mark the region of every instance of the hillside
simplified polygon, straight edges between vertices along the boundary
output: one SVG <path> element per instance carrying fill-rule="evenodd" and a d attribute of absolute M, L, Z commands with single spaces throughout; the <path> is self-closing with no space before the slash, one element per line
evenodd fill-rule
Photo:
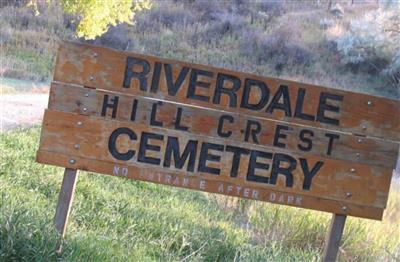
<path fill-rule="evenodd" d="M 268 76 L 286 78 L 325 86 L 390 97 L 399 97 L 399 81 L 400 68 L 395 54 L 400 41 L 399 36 L 386 31 L 386 28 L 373 28 L 376 19 L 386 22 L 396 16 L 397 10 L 386 9 L 378 11 L 376 1 L 362 1 L 342 2 L 343 15 L 339 15 L 328 8 L 328 1 L 286 1 L 282 2 L 238 1 L 227 2 L 201 1 L 155 1 L 151 9 L 136 13 L 134 25 L 124 24 L 113 27 L 104 35 L 88 42 L 114 48 L 221 67 Z M 38 81 L 49 81 L 51 75 L 58 43 L 62 40 L 85 41 L 74 36 L 77 18 L 62 13 L 62 9 L 56 4 L 48 5 L 42 3 L 36 13 L 31 7 L 12 5 L 6 5 L 0 8 L 1 54 L 2 67 L 0 76 Z M 370 46 L 363 44 L 365 34 L 364 27 L 383 40 Z M 355 21 L 363 24 L 361 28 Z"/>

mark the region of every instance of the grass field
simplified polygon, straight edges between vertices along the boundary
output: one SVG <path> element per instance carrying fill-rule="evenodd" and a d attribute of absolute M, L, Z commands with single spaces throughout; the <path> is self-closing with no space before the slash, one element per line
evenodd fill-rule
<path fill-rule="evenodd" d="M 102 261 L 319 261 L 322 252 L 324 237 L 330 217 L 327 213 L 310 211 L 210 194 L 83 172 L 79 177 L 63 254 L 58 256 L 53 252 L 57 240 L 52 221 L 62 178 L 63 169 L 35 163 L 35 152 L 38 146 L 40 128 L 36 127 L 0 134 L 0 261 Z M 398 261 L 400 257 L 400 191 L 392 186 L 388 207 L 382 222 L 353 218 L 349 218 L 344 233 L 344 241 L 339 253 L 339 261 Z"/>
<path fill-rule="evenodd" d="M 39 93 L 45 93 L 49 91 L 50 83 L 51 82 L 33 82 L 29 80 L 24 80 L 8 78 L 0 77 L 0 94 L 9 94 L 24 93 L 28 92 Z"/>

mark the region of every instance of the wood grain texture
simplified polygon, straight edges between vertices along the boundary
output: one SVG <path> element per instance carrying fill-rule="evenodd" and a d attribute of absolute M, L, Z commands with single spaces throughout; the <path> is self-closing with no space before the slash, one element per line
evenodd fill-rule
<path fill-rule="evenodd" d="M 54 221 L 56 229 L 60 235 L 61 239 L 64 238 L 66 232 L 67 224 L 68 219 L 74 196 L 75 190 L 78 174 L 78 170 L 74 169 L 66 168 L 64 172 L 64 176 L 61 188 L 59 195 Z"/>
<path fill-rule="evenodd" d="M 76 84 L 84 86 L 129 94 L 146 96 L 170 101 L 237 113 L 247 114 L 252 116 L 294 123 L 370 137 L 376 137 L 400 142 L 400 102 L 395 100 L 312 85 L 274 78 L 269 78 L 207 66 L 194 64 L 125 52 L 119 52 L 109 49 L 87 45 L 64 42 L 59 50 L 54 77 L 54 81 Z M 231 107 L 227 95 L 222 94 L 219 103 L 211 103 L 212 98 L 215 93 L 216 74 L 227 74 L 237 77 L 243 83 L 247 77 L 264 82 L 270 89 L 270 99 L 277 91 L 279 86 L 286 85 L 290 93 L 290 103 L 293 112 L 299 89 L 303 88 L 306 92 L 304 99 L 304 112 L 312 115 L 316 113 L 320 95 L 325 92 L 344 97 L 340 104 L 340 113 L 327 112 L 329 117 L 336 118 L 341 122 L 337 126 L 316 121 L 308 121 L 298 118 L 288 117 L 280 109 L 268 114 L 264 109 L 257 111 L 236 107 Z M 205 97 L 210 101 L 202 101 L 187 98 L 188 76 L 184 80 L 182 86 L 175 95 L 168 94 L 164 71 L 162 69 L 159 84 L 158 92 L 142 91 L 138 89 L 139 81 L 133 80 L 129 88 L 122 88 L 127 57 L 132 57 L 148 61 L 150 65 L 149 75 L 153 74 L 156 61 L 162 64 L 169 63 L 172 68 L 173 80 L 177 79 L 180 70 L 184 67 L 211 72 L 214 77 L 201 81 L 210 81 L 210 86 L 206 88 L 197 88 L 197 95 Z M 260 93 L 251 91 L 249 101 L 258 101 Z M 243 87 L 236 92 L 238 98 L 237 105 L 243 94 Z M 150 77 L 146 81 L 148 87 L 153 83 Z"/>
<path fill-rule="evenodd" d="M 65 42 L 60 46 L 49 101 L 49 109 L 45 113 L 37 162 L 84 170 L 186 188 L 335 213 L 339 217 L 349 215 L 381 220 L 387 202 L 391 179 L 400 140 L 400 101 L 279 79 L 264 77 L 207 66 L 112 50 L 88 45 Z M 68 216 L 69 207 L 57 212 L 60 219 L 57 228 L 66 231 L 61 219 Z M 249 127 L 255 124 L 259 130 L 249 136 Z M 115 103 L 118 98 L 118 107 L 104 106 L 104 101 Z M 278 129 L 283 127 L 283 135 L 277 139 Z M 222 130 L 218 128 L 223 116 L 225 120 Z M 314 176 L 308 177 L 316 166 Z M 305 130 L 309 137 L 304 139 Z M 332 135 L 338 139 L 329 140 Z M 312 142 L 312 147 L 304 148 Z"/>
<path fill-rule="evenodd" d="M 267 188 L 262 190 L 258 189 L 254 189 L 250 186 L 246 186 L 238 193 L 235 187 L 237 185 L 226 182 L 217 182 L 211 181 L 207 178 L 201 178 L 197 176 L 187 175 L 166 170 L 160 171 L 153 168 L 148 168 L 131 165 L 116 165 L 115 163 L 57 153 L 51 151 L 39 150 L 37 154 L 37 162 L 82 170 L 86 170 L 98 173 L 161 184 L 190 189 L 239 197 L 243 198 L 254 199 L 252 195 L 254 191 L 257 191 L 257 200 L 273 203 L 334 213 L 338 214 L 355 216 L 377 220 L 382 220 L 383 209 L 374 207 L 362 206 L 350 204 L 345 205 L 346 209 L 343 209 L 344 206 L 342 202 L 307 196 L 300 196 L 288 193 L 280 192 Z M 221 193 L 219 188 L 223 184 L 225 192 Z M 73 164 L 69 162 L 70 158 L 77 161 Z M 227 191 L 230 187 L 234 190 Z M 116 167 L 120 170 L 116 173 Z"/>
<path fill-rule="evenodd" d="M 333 214 L 332 217 L 331 223 L 325 241 L 325 245 L 323 257 L 323 262 L 332 262 L 336 261 L 337 254 L 339 249 L 340 243 L 342 236 L 345 224 L 346 218 L 346 216 L 344 215 Z"/>
<path fill-rule="evenodd" d="M 162 105 L 158 105 L 156 119 L 164 124 L 162 128 L 176 130 L 175 122 L 179 107 L 181 111 L 181 124 L 189 129 L 185 132 L 212 137 L 218 137 L 218 127 L 220 116 L 229 116 L 233 119 L 233 123 L 225 120 L 222 132 L 232 132 L 226 139 L 244 143 L 246 139 L 246 130 L 250 121 L 261 123 L 261 132 L 257 135 L 258 143 L 251 138 L 248 139 L 249 147 L 253 144 L 270 147 L 274 145 L 275 132 L 278 126 L 287 126 L 288 130 L 281 131 L 288 137 L 279 140 L 285 144 L 285 150 L 303 154 L 319 156 L 356 163 L 360 163 L 390 168 L 394 168 L 397 159 L 398 147 L 397 143 L 371 138 L 365 138 L 333 131 L 328 132 L 324 130 L 276 121 L 220 111 L 161 101 Z M 160 101 L 144 97 L 112 93 L 108 91 L 96 89 L 90 89 L 79 86 L 53 82 L 50 90 L 49 109 L 86 115 L 101 117 L 104 97 L 108 96 L 108 101 L 118 96 L 118 106 L 116 110 L 115 120 L 131 123 L 149 125 L 152 108 L 155 103 L 160 103 Z M 309 151 L 301 150 L 299 146 L 306 145 L 299 137 L 304 130 L 311 131 L 314 136 L 307 138 L 312 139 L 312 147 Z M 326 134 L 333 134 L 340 137 L 332 143 L 332 150 L 328 153 L 329 138 Z M 133 101 L 137 100 L 135 119 L 131 121 Z M 109 108 L 105 111 L 105 118 L 111 120 L 113 110 Z"/>
<path fill-rule="evenodd" d="M 237 178 L 230 177 L 232 162 L 232 154 L 225 152 L 212 152 L 222 157 L 219 162 L 210 162 L 210 166 L 220 169 L 221 173 L 217 176 L 195 170 L 192 172 L 188 171 L 188 163 L 182 169 L 176 168 L 172 163 L 170 167 L 162 166 L 167 136 L 178 137 L 181 153 L 187 141 L 192 140 L 198 141 L 197 156 L 199 156 L 200 145 L 204 142 L 220 144 L 224 146 L 231 145 L 248 149 L 248 144 L 191 134 L 185 134 L 180 131 L 168 130 L 132 123 L 105 120 L 100 118 L 47 110 L 43 122 L 40 150 L 101 161 L 112 162 L 119 165 L 133 166 L 153 169 L 158 172 L 162 172 L 166 170 L 199 178 L 206 178 L 210 181 L 224 181 L 242 186 L 250 186 L 262 190 L 266 189 L 286 193 L 340 201 L 344 204 L 350 203 L 362 206 L 372 206 L 384 209 L 386 205 L 392 173 L 391 169 L 375 166 L 353 163 L 305 154 L 300 155 L 275 148 L 266 146 L 254 146 L 250 149 L 273 153 L 290 154 L 294 159 L 305 158 L 312 166 L 318 161 L 323 161 L 324 163 L 317 175 L 313 178 L 310 190 L 303 190 L 304 177 L 299 166 L 293 172 L 293 187 L 287 187 L 285 176 L 279 176 L 276 185 L 265 184 L 246 181 L 249 163 L 249 154 L 241 157 Z M 135 141 L 131 140 L 126 136 L 120 136 L 117 145 L 119 151 L 124 152 L 135 150 L 136 154 L 133 158 L 126 161 L 117 160 L 111 155 L 107 146 L 112 131 L 120 127 L 130 128 L 138 135 Z M 161 159 L 160 165 L 152 165 L 137 161 L 140 137 L 144 132 L 160 134 L 164 136 L 163 140 L 152 140 L 150 144 L 160 147 L 160 152 L 148 151 L 149 156 Z M 265 170 L 258 170 L 261 176 L 270 176 L 270 173 Z M 51 164 L 42 157 L 41 161 Z M 198 165 L 198 157 L 196 157 L 196 168 Z M 355 172 L 351 172 L 351 168 L 355 168 Z"/>

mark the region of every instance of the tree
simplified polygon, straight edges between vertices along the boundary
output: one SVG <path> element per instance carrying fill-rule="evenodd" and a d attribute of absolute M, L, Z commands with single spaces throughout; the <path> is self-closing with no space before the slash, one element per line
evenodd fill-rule
<path fill-rule="evenodd" d="M 132 23 L 134 14 L 139 11 L 151 8 L 151 4 L 150 0 L 60 0 L 47 0 L 47 4 L 61 4 L 65 13 L 72 14 L 77 16 L 77 28 L 76 32 L 78 37 L 83 37 L 86 39 L 92 39 L 105 33 L 110 25 L 116 25 L 120 23 Z M 38 2 L 41 0 L 31 0 L 28 5 L 32 6 L 38 13 Z"/>

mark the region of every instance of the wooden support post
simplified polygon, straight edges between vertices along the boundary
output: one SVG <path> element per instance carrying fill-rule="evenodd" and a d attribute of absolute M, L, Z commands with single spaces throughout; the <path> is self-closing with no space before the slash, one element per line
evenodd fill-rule
<path fill-rule="evenodd" d="M 66 168 L 65 170 L 61 188 L 59 195 L 58 202 L 57 206 L 54 220 L 56 229 L 60 235 L 60 238 L 56 248 L 56 253 L 61 253 L 62 249 L 62 241 L 65 235 L 67 226 L 68 218 L 70 211 L 74 195 L 77 178 L 78 170 Z"/>
<path fill-rule="evenodd" d="M 336 261 L 336 259 L 345 224 L 346 219 L 347 215 L 343 215 L 333 214 L 330 226 L 329 231 L 326 236 L 325 243 L 325 247 L 323 257 L 323 262 L 332 262 Z"/>

